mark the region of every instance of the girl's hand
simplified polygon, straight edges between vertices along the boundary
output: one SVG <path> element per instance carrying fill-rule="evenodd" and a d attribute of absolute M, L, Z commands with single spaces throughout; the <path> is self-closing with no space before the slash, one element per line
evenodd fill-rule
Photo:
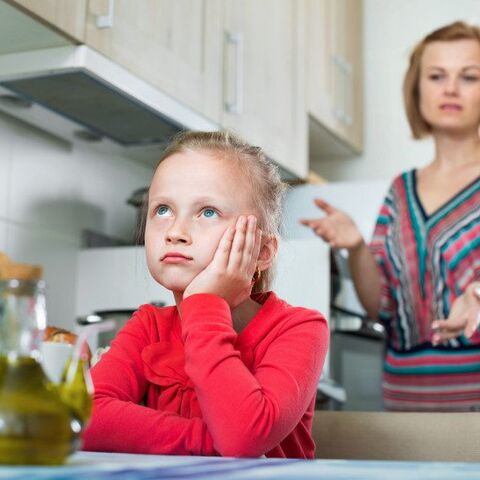
<path fill-rule="evenodd" d="M 437 345 L 447 340 L 457 337 L 463 333 L 466 338 L 470 338 L 474 333 L 478 327 L 480 322 L 480 282 L 474 282 L 468 286 L 464 293 L 455 300 L 452 306 L 448 319 L 444 320 L 436 320 L 431 324 L 434 331 L 432 338 L 432 344 Z"/>
<path fill-rule="evenodd" d="M 235 308 L 250 296 L 253 285 L 252 280 L 255 271 L 261 243 L 261 231 L 257 226 L 256 216 L 251 215 L 247 217 L 242 215 L 237 220 L 235 228 L 229 227 L 225 232 L 220 241 L 211 263 L 194 278 L 184 291 L 183 299 L 197 293 L 209 293 L 217 295 L 225 299 L 231 308 Z"/>
<path fill-rule="evenodd" d="M 353 221 L 345 212 L 335 208 L 326 202 L 318 198 L 314 200 L 317 207 L 324 211 L 326 216 L 319 219 L 301 219 L 300 223 L 311 228 L 319 236 L 333 248 L 338 248 L 355 249 L 362 245 L 364 241 L 362 235 Z"/>

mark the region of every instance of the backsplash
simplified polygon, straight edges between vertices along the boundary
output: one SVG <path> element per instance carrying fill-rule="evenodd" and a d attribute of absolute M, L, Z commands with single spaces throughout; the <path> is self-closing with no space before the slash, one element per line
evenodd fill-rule
<path fill-rule="evenodd" d="M 149 183 L 151 175 L 151 168 L 125 158 L 103 155 L 86 148 L 78 148 L 0 113 L 0 251 L 4 251 L 16 261 L 42 264 L 44 268 L 47 285 L 47 302 L 49 323 L 69 328 L 74 326 L 77 255 L 82 243 L 82 230 L 89 229 L 127 240 L 132 238 L 136 220 L 136 210 L 125 203 L 132 191 Z"/>

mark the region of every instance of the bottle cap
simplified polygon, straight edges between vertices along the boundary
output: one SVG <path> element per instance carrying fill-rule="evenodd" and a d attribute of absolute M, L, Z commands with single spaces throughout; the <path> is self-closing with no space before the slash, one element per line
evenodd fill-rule
<path fill-rule="evenodd" d="M 37 265 L 15 263 L 10 260 L 8 256 L 1 252 L 0 253 L 0 280 L 11 280 L 36 281 L 42 278 L 43 268 Z"/>

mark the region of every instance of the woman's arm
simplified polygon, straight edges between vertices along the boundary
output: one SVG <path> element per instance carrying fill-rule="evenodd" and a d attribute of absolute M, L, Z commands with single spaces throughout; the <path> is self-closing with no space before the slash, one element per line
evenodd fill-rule
<path fill-rule="evenodd" d="M 92 368 L 92 376 L 95 389 L 93 415 L 83 437 L 85 450 L 133 453 L 193 455 L 216 455 L 211 437 L 203 420 L 199 418 L 186 419 L 172 412 L 160 411 L 140 405 L 145 393 L 147 382 L 145 378 L 141 356 L 142 349 L 152 342 L 152 335 L 149 331 L 149 324 L 154 325 L 153 321 L 148 322 L 148 312 L 140 309 L 117 336 L 108 352 L 103 355 L 99 363 Z"/>
<path fill-rule="evenodd" d="M 374 257 L 367 245 L 362 239 L 361 244 L 354 248 L 349 249 L 348 261 L 356 292 L 361 303 L 371 318 L 377 319 L 380 306 L 381 278 L 381 273 Z"/>
<path fill-rule="evenodd" d="M 365 242 L 362 235 L 353 220 L 344 212 L 319 199 L 315 199 L 315 205 L 325 212 L 324 218 L 314 219 L 305 219 L 299 220 L 302 224 L 309 227 L 321 238 L 333 248 L 344 248 L 348 250 L 349 256 L 349 264 L 355 288 L 361 303 L 371 318 L 377 319 L 380 305 L 381 281 L 381 272 L 373 256 Z"/>

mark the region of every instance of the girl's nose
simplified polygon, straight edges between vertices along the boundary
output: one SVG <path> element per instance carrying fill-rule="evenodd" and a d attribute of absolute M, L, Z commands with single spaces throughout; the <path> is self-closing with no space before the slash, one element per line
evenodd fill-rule
<path fill-rule="evenodd" d="M 166 234 L 166 242 L 170 244 L 179 244 L 177 243 L 186 244 L 191 244 L 191 237 L 188 229 L 184 222 L 175 221 L 168 230 Z"/>

